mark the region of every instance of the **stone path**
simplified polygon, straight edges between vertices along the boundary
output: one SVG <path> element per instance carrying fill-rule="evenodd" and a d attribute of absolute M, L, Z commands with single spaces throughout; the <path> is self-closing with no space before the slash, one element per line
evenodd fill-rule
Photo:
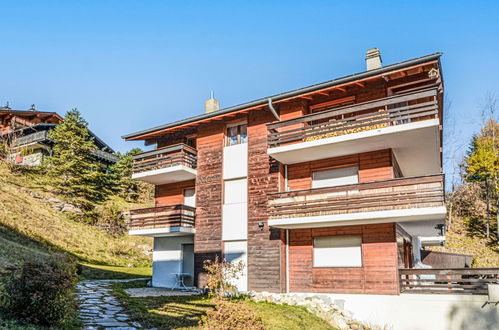
<path fill-rule="evenodd" d="M 112 295 L 112 291 L 109 285 L 112 282 L 124 282 L 133 280 L 87 280 L 79 283 L 76 287 L 77 291 L 77 295 L 80 301 L 80 317 L 84 324 L 84 329 L 112 329 L 130 330 L 142 328 L 138 322 L 132 322 L 124 309 L 121 305 L 117 298 Z"/>

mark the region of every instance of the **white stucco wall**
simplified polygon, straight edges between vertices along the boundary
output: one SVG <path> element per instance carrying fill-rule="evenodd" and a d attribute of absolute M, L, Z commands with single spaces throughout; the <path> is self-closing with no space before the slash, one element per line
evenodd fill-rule
<path fill-rule="evenodd" d="M 324 294 L 334 303 L 353 313 L 354 318 L 372 325 L 384 326 L 388 329 L 399 330 L 458 330 L 499 329 L 499 306 L 490 305 L 480 308 L 487 299 L 486 295 L 456 295 L 434 294 L 401 294 L 400 296 L 378 295 L 332 294 Z M 313 296 L 318 294 L 298 294 L 296 295 Z"/>
<path fill-rule="evenodd" d="M 185 236 L 163 237 L 154 237 L 153 264 L 153 268 L 152 285 L 155 287 L 165 287 L 170 288 L 175 285 L 175 276 L 171 274 L 182 272 L 182 244 L 193 244 L 193 235 L 187 235 Z"/>

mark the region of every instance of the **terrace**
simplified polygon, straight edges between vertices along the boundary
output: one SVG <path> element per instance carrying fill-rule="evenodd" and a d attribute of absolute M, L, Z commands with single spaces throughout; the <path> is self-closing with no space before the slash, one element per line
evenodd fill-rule
<path fill-rule="evenodd" d="M 281 121 L 267 125 L 269 131 L 268 138 L 268 154 L 282 163 L 291 164 L 344 155 L 391 148 L 396 155 L 404 174 L 410 176 L 423 175 L 440 172 L 440 114 L 437 96 L 438 88 L 432 88 L 421 91 L 412 92 L 371 101 L 342 107 L 305 115 L 298 118 Z"/>
<path fill-rule="evenodd" d="M 442 174 L 416 177 L 408 177 L 354 184 L 331 187 L 291 191 L 269 194 L 269 225 L 274 227 L 291 229 L 296 228 L 304 228 L 362 224 L 427 220 L 441 220 L 445 219 L 446 210 L 444 202 L 444 178 Z"/>
<path fill-rule="evenodd" d="M 129 234 L 132 235 L 157 237 L 166 236 L 175 236 L 190 235 L 195 233 L 195 208 L 185 205 L 177 204 L 179 205 L 171 205 L 132 210 L 130 212 Z"/>
<path fill-rule="evenodd" d="M 132 178 L 135 179 L 158 185 L 195 179 L 197 173 L 196 169 L 197 153 L 195 149 L 184 144 L 174 145 L 135 155 L 132 171 Z"/>

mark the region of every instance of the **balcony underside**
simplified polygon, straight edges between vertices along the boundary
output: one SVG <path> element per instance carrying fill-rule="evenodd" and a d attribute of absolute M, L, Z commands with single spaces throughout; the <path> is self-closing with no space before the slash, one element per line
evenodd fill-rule
<path fill-rule="evenodd" d="M 287 229 L 308 228 L 313 228 L 339 226 L 383 223 L 400 222 L 417 222 L 421 221 L 421 225 L 424 221 L 428 227 L 428 222 L 435 223 L 444 223 L 446 212 L 445 206 L 439 206 L 437 207 L 415 208 L 387 210 L 367 212 L 348 213 L 310 216 L 273 219 L 269 219 L 269 226 L 277 228 Z"/>
<path fill-rule="evenodd" d="M 158 237 L 165 237 L 180 236 L 195 235 L 195 228 L 189 227 L 161 227 L 159 228 L 146 228 L 134 229 L 129 231 L 129 235 L 137 236 Z"/>
<path fill-rule="evenodd" d="M 417 176 L 440 172 L 440 131 L 438 118 L 415 122 L 355 133 L 275 147 L 268 148 L 268 154 L 280 162 L 286 164 L 292 164 L 371 151 L 391 148 L 395 154 L 402 172 L 406 176 Z"/>
<path fill-rule="evenodd" d="M 150 183 L 156 185 L 166 184 L 171 183 L 195 179 L 197 174 L 197 170 L 183 165 L 177 165 L 173 166 L 157 169 L 136 173 L 132 174 L 132 178 L 138 180 Z"/>

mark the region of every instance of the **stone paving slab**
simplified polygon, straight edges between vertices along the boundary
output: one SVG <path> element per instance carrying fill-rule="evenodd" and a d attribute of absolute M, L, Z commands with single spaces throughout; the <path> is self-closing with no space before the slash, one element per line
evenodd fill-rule
<path fill-rule="evenodd" d="M 188 291 L 172 290 L 168 288 L 147 287 L 145 288 L 133 288 L 125 289 L 126 293 L 133 297 L 149 297 L 170 296 L 186 296 L 199 295 L 199 293 L 195 291 Z"/>
<path fill-rule="evenodd" d="M 148 278 L 139 278 L 130 280 L 88 280 L 80 282 L 76 287 L 77 291 L 76 294 L 80 302 L 80 317 L 84 325 L 83 329 L 90 330 L 110 329 L 117 330 L 127 330 L 142 329 L 140 323 L 130 321 L 130 317 L 121 305 L 116 297 L 112 296 L 112 291 L 108 285 L 113 282 L 125 282 L 144 279 Z"/>

